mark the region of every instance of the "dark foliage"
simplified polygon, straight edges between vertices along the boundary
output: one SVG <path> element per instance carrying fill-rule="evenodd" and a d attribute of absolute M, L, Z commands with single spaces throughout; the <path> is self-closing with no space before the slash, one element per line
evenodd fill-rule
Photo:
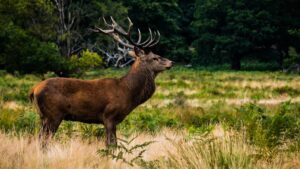
<path fill-rule="evenodd" d="M 289 66 L 299 62 L 298 56 L 300 43 L 300 19 L 299 1 L 295 0 L 282 1 L 278 0 L 273 1 L 267 0 L 260 1 L 256 0 L 186 0 L 122 0 L 112 1 L 106 0 L 102 1 L 98 0 L 85 1 L 79 0 L 41 0 L 37 1 L 31 0 L 1 0 L 0 5 L 0 69 L 5 69 L 10 72 L 18 71 L 22 73 L 36 72 L 41 73 L 49 71 L 66 74 L 72 73 L 73 70 L 69 70 L 68 60 L 74 55 L 80 56 L 81 50 L 88 49 L 102 55 L 101 51 L 112 51 L 115 47 L 111 40 L 99 34 L 92 33 L 89 28 L 101 24 L 98 19 L 103 16 L 112 16 L 122 24 L 126 24 L 126 17 L 129 16 L 133 20 L 135 32 L 138 26 L 145 35 L 148 33 L 148 27 L 160 30 L 162 36 L 160 44 L 154 51 L 179 63 L 207 66 L 207 65 L 230 64 L 232 69 L 240 69 L 249 63 L 265 64 L 266 69 L 276 69 Z M 60 13 L 56 2 L 64 2 L 64 9 Z M 63 13 L 64 19 L 59 19 Z"/>

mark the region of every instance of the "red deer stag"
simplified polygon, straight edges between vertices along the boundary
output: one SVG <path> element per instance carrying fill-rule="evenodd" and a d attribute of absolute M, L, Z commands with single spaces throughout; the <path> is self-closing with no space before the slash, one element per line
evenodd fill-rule
<path fill-rule="evenodd" d="M 42 141 L 42 145 L 46 145 L 47 140 L 56 132 L 62 120 L 77 121 L 87 123 L 99 123 L 105 125 L 106 135 L 106 146 L 117 145 L 116 130 L 116 125 L 120 123 L 129 113 L 139 105 L 143 103 L 151 97 L 155 90 L 155 77 L 161 72 L 172 67 L 172 61 L 151 52 L 150 48 L 159 43 L 160 35 L 158 31 L 153 32 L 149 29 L 150 36 L 143 42 L 141 42 L 142 36 L 138 29 L 138 39 L 135 43 L 131 38 L 130 33 L 133 25 L 128 17 L 129 25 L 127 32 L 111 17 L 111 24 L 108 24 L 103 17 L 104 22 L 108 29 L 106 30 L 96 27 L 92 31 L 110 35 L 118 43 L 130 49 L 129 54 L 135 60 L 128 73 L 124 76 L 120 78 L 109 78 L 90 80 L 84 80 L 69 78 L 51 78 L 43 81 L 34 86 L 30 92 L 30 99 L 38 108 L 41 121 L 41 127 L 39 136 Z"/>

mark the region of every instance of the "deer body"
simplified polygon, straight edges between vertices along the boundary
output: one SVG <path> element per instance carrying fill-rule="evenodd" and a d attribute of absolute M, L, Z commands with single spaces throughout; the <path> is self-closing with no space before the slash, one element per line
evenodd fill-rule
<path fill-rule="evenodd" d="M 78 121 L 88 123 L 104 123 L 108 120 L 113 120 L 117 123 L 121 122 L 133 109 L 144 102 L 151 97 L 155 90 L 155 82 L 154 84 L 155 75 L 148 71 L 144 70 L 134 70 L 136 69 L 141 69 L 134 66 L 124 77 L 117 79 L 110 78 L 94 80 L 83 80 L 68 78 L 51 78 L 37 84 L 32 90 L 32 97 L 36 99 L 39 109 L 46 109 L 45 114 L 41 114 L 43 117 L 47 115 L 47 118 L 59 121 L 64 120 Z"/>
<path fill-rule="evenodd" d="M 106 145 L 116 145 L 116 125 L 123 121 L 126 116 L 135 108 L 150 98 L 153 94 L 155 90 L 155 82 L 154 82 L 157 72 L 154 71 L 144 66 L 140 58 L 137 58 L 130 70 L 126 75 L 118 79 L 114 79 L 110 78 L 94 80 L 83 80 L 68 78 L 54 78 L 48 79 L 39 83 L 31 90 L 30 97 L 36 104 L 39 110 L 42 126 L 40 133 L 40 137 L 47 141 L 47 138 L 54 134 L 62 121 L 63 120 L 78 121 L 86 123 L 95 123 L 104 124 L 107 136 Z M 171 61 L 168 61 L 167 69 L 171 67 Z"/>

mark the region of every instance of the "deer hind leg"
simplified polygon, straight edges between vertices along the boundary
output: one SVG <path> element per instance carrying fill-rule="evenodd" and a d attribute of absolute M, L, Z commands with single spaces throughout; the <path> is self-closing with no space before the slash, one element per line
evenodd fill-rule
<path fill-rule="evenodd" d="M 51 120 L 53 119 L 43 117 L 42 119 L 41 117 L 41 126 L 39 134 L 39 138 L 41 145 L 41 146 L 43 149 L 47 148 L 47 147 L 49 140 L 53 137 L 59 126 L 62 120 L 61 119 L 55 120 Z"/>
<path fill-rule="evenodd" d="M 116 124 L 112 123 L 114 122 L 109 121 L 104 124 L 106 131 L 106 146 L 108 147 L 112 147 L 117 146 L 116 128 Z"/>

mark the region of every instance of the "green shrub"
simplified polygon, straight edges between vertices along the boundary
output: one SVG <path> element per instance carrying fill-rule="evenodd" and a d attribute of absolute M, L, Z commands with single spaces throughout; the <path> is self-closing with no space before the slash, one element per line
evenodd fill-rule
<path fill-rule="evenodd" d="M 155 108 L 151 109 L 145 109 L 141 111 L 140 109 L 139 109 L 131 114 L 121 123 L 119 128 L 123 131 L 127 132 L 142 131 L 155 132 L 163 128 L 164 127 L 171 127 L 169 128 L 176 127 L 180 127 L 180 125 L 179 121 L 172 117 L 170 112 L 163 112 L 162 110 Z"/>
<path fill-rule="evenodd" d="M 1 109 L 0 112 L 0 129 L 6 132 L 15 132 L 20 133 L 35 134 L 38 128 L 37 120 L 37 116 L 36 113 L 32 112 L 28 112 L 25 110 L 21 110 Z"/>
<path fill-rule="evenodd" d="M 6 42 L 1 45 L 0 63 L 0 67 L 6 70 L 11 73 L 17 71 L 21 73 L 30 73 L 34 72 L 39 73 L 44 73 L 48 71 L 59 71 L 63 65 L 65 59 L 59 55 L 58 47 L 54 43 L 44 42 L 39 39 L 32 36 L 29 33 L 17 26 L 12 22 L 8 23 L 3 31 L 1 31 L 0 36 L 1 42 Z"/>
<path fill-rule="evenodd" d="M 279 87 L 274 89 L 273 91 L 277 94 L 282 95 L 286 94 L 290 96 L 296 96 L 300 95 L 300 90 L 296 89 L 286 86 L 282 87 Z"/>
<path fill-rule="evenodd" d="M 78 73 L 76 74 L 81 75 L 86 71 L 92 68 L 98 67 L 99 66 L 103 66 L 104 62 L 101 56 L 100 57 L 97 53 L 89 51 L 90 50 L 86 50 L 82 52 L 80 57 L 76 55 L 71 56 L 70 60 L 69 61 L 69 69 L 73 72 Z"/>
<path fill-rule="evenodd" d="M 237 119 L 240 119 L 240 123 L 236 123 L 245 127 L 247 132 L 246 132 L 250 141 L 254 144 L 263 147 L 272 148 L 276 148 L 276 146 L 284 143 L 289 140 L 294 140 L 300 136 L 300 125 L 297 116 L 297 114 L 289 113 L 285 111 L 280 111 L 272 112 L 268 115 L 267 109 L 252 103 L 243 106 L 238 110 Z M 287 106 L 283 104 L 284 107 Z"/>
<path fill-rule="evenodd" d="M 15 111 L 8 109 L 0 109 L 0 128 L 1 130 L 6 132 L 9 131 L 13 130 L 15 121 L 17 120 L 19 113 L 18 113 Z"/>
<path fill-rule="evenodd" d="M 29 102 L 28 96 L 28 92 L 30 88 L 34 85 L 37 80 L 41 80 L 38 78 L 27 75 L 18 77 L 8 74 L 6 76 L 0 77 L 0 98 L 4 101 L 15 101 L 25 103 Z"/>
<path fill-rule="evenodd" d="M 67 121 L 63 121 L 59 127 L 56 135 L 58 138 L 60 135 L 64 135 L 63 134 L 69 137 L 70 137 L 74 134 L 75 130 L 75 123 L 73 122 Z"/>
<path fill-rule="evenodd" d="M 65 58 L 61 56 L 60 56 L 58 47 L 53 43 L 43 43 L 45 42 L 37 44 L 32 48 L 35 48 L 36 52 L 36 53 L 27 57 L 22 60 L 22 64 L 21 72 L 25 70 L 26 72 L 45 73 L 48 71 L 51 71 L 58 72 L 64 69 L 65 63 Z"/>
<path fill-rule="evenodd" d="M 83 124 L 81 124 L 80 127 L 80 131 L 83 138 L 88 139 L 92 137 L 98 137 L 96 138 L 104 137 L 105 130 L 104 127 L 100 127 L 99 125 Z"/>
<path fill-rule="evenodd" d="M 37 114 L 33 112 L 23 112 L 25 113 L 20 115 L 22 116 L 19 116 L 14 125 L 15 126 L 15 130 L 19 133 L 23 133 L 34 134 L 36 133 L 38 128 L 37 125 Z"/>
<path fill-rule="evenodd" d="M 297 52 L 295 48 L 293 47 L 289 47 L 288 55 L 284 60 L 284 66 L 287 67 L 292 65 L 293 64 L 299 63 L 300 61 L 300 54 L 298 53 Z"/>
<path fill-rule="evenodd" d="M 127 165 L 132 167 L 136 166 L 140 166 L 142 168 L 151 168 L 158 167 L 155 165 L 157 161 L 146 161 L 143 159 L 143 155 L 146 151 L 148 146 L 153 143 L 155 142 L 153 141 L 148 141 L 140 144 L 136 144 L 132 145 L 132 143 L 137 137 L 137 136 L 129 140 L 119 139 L 118 138 L 119 143 L 118 145 L 103 149 L 100 149 L 96 152 L 102 157 L 107 157 L 117 161 L 121 161 L 123 163 L 127 164 Z"/>

